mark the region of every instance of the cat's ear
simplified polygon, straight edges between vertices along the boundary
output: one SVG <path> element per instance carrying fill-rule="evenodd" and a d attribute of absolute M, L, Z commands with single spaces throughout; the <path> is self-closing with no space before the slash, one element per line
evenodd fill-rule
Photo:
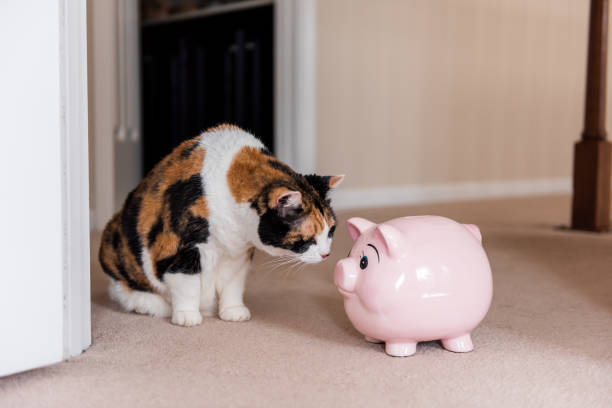
<path fill-rule="evenodd" d="M 344 175 L 332 176 L 321 176 L 314 174 L 304 176 L 309 183 L 318 191 L 321 196 L 325 198 L 330 190 L 330 189 L 334 189 L 339 186 L 343 179 L 344 179 Z"/>
<path fill-rule="evenodd" d="M 281 217 L 285 217 L 300 208 L 302 203 L 302 194 L 298 191 L 290 190 L 285 188 L 281 188 L 276 190 L 272 195 L 271 200 L 271 207 L 277 210 L 277 211 Z"/>
<path fill-rule="evenodd" d="M 329 187 L 330 189 L 334 189 L 338 187 L 341 184 L 345 177 L 345 175 L 336 175 L 338 176 L 333 176 L 329 177 Z"/>

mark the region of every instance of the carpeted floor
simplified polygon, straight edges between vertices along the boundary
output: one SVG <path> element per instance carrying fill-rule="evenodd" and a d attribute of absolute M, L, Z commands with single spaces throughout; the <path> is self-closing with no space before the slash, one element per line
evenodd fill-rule
<path fill-rule="evenodd" d="M 120 312 L 106 297 L 106 282 L 96 261 L 92 262 L 93 322 L 93 345 L 85 354 L 62 364 L 0 379 L 0 407 L 187 407 L 232 406 L 257 407 L 282 406 L 338 406 L 601 407 L 612 407 L 612 235 L 580 233 L 559 229 L 569 219 L 569 198 L 559 196 L 355 211 L 350 213 L 379 221 L 402 215 L 437 214 L 480 225 L 493 270 L 495 293 L 491 310 L 482 325 L 473 334 L 476 351 L 459 355 L 445 351 L 435 342 L 420 344 L 415 357 L 393 358 L 384 354 L 381 345 L 367 344 L 351 326 L 344 313 L 342 301 L 332 282 L 333 266 L 351 247 L 344 227 L 339 229 L 330 260 L 294 273 L 285 269 L 271 270 L 261 265 L 269 259 L 258 253 L 245 298 L 254 318 L 249 323 L 226 323 L 212 317 L 196 328 L 176 327 L 161 319 Z M 340 213 L 342 224 L 349 214 Z"/>

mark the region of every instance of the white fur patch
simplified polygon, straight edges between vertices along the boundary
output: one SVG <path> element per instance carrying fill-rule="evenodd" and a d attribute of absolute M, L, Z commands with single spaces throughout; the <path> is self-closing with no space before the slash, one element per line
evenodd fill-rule
<path fill-rule="evenodd" d="M 251 244 L 249 243 L 256 235 L 259 219 L 248 203 L 237 204 L 228 186 L 227 175 L 232 162 L 237 153 L 244 147 L 264 148 L 263 142 L 243 130 L 229 128 L 203 134 L 200 143 L 206 152 L 201 175 L 205 191 L 215 192 L 206 196 L 210 214 L 208 221 L 211 239 L 209 242 L 217 246 L 217 249 L 227 253 L 232 257 L 239 256 L 247 251 Z"/>
<path fill-rule="evenodd" d="M 148 280 L 152 285 L 155 289 L 161 293 L 165 293 L 167 289 L 165 285 L 156 277 L 154 273 L 150 254 L 148 250 L 143 245 L 142 252 L 142 256 L 141 254 L 143 265 L 142 263 L 143 270 Z"/>
<path fill-rule="evenodd" d="M 173 324 L 185 326 L 193 326 L 202 323 L 202 317 L 199 310 L 200 305 L 201 278 L 200 274 L 166 273 L 164 276 L 164 281 L 168 287 L 172 303 L 172 316 L 171 320 Z"/>
<path fill-rule="evenodd" d="M 110 297 L 121 305 L 125 311 L 129 312 L 133 311 L 140 314 L 146 314 L 158 317 L 166 317 L 170 316 L 171 312 L 170 306 L 162 296 L 151 293 L 126 289 L 121 283 L 114 281 L 110 281 L 109 291 Z"/>
<path fill-rule="evenodd" d="M 240 322 L 246 321 L 250 320 L 251 316 L 249 309 L 243 305 L 238 305 L 240 306 L 235 306 L 224 309 L 220 312 L 220 318 L 225 321 Z"/>
<path fill-rule="evenodd" d="M 202 323 L 202 314 L 198 311 L 186 311 L 174 310 L 172 314 L 171 322 L 176 325 L 188 327 L 198 325 Z"/>
<path fill-rule="evenodd" d="M 168 287 L 171 298 L 173 309 L 173 311 L 179 310 L 184 311 L 192 311 L 199 310 L 200 301 L 201 279 L 200 274 L 166 273 L 164 276 L 164 280 Z"/>

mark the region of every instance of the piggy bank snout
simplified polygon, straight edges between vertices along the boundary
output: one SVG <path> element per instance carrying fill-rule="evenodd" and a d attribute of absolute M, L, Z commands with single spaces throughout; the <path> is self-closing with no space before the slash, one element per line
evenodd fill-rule
<path fill-rule="evenodd" d="M 357 279 L 358 271 L 354 261 L 349 258 L 341 260 L 337 263 L 334 274 L 334 281 L 337 287 L 342 290 L 346 292 L 353 292 L 355 289 Z"/>

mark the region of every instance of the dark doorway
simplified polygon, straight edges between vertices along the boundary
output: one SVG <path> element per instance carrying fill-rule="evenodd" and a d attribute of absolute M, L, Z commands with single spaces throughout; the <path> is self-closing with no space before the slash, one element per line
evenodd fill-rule
<path fill-rule="evenodd" d="M 195 136 L 204 130 L 220 123 L 233 123 L 257 135 L 270 150 L 274 152 L 273 117 L 274 42 L 273 38 L 274 16 L 273 5 L 259 7 L 219 14 L 161 21 L 143 24 L 141 33 L 142 65 L 142 92 L 143 164 L 145 173 L 182 141 Z"/>

